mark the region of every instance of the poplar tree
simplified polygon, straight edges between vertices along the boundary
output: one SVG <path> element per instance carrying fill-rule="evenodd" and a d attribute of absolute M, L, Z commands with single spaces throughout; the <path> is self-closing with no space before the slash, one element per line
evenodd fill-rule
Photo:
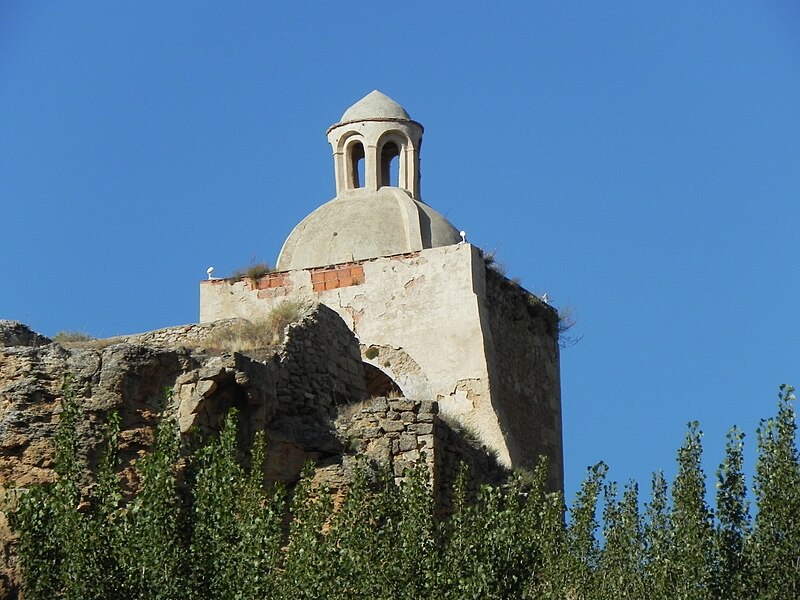
<path fill-rule="evenodd" d="M 800 597 L 800 468 L 796 438 L 797 431 L 794 388 L 783 385 L 780 390 L 777 416 L 762 422 L 757 432 L 758 450 L 754 490 L 757 506 L 753 536 L 748 548 L 749 558 L 752 562 L 752 595 L 762 600 L 781 600 Z"/>
<path fill-rule="evenodd" d="M 705 496 L 706 491 L 705 478 L 701 464 L 702 453 L 701 434 L 698 422 L 690 422 L 683 446 L 678 450 L 678 469 L 672 490 L 672 499 L 673 505 L 671 519 L 673 529 L 670 550 L 670 561 L 673 572 L 673 598 L 680 600 L 705 600 L 711 597 L 713 568 L 713 538 L 712 513 L 706 503 Z"/>
<path fill-rule="evenodd" d="M 744 433 L 734 426 L 727 434 L 725 457 L 717 472 L 716 497 L 716 509 L 717 525 L 714 538 L 715 548 L 714 589 L 716 598 L 730 600 L 744 600 L 749 597 L 747 591 L 752 575 L 749 564 L 744 554 L 744 546 L 750 532 L 749 504 L 746 495 L 747 490 L 743 464 Z"/>

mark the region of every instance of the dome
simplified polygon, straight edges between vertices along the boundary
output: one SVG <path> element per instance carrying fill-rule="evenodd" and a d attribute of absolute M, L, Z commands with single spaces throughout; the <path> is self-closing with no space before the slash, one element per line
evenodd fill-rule
<path fill-rule="evenodd" d="M 440 214 L 422 202 L 415 200 L 404 190 L 394 187 L 383 187 L 376 192 L 347 194 L 354 197 L 338 197 L 319 207 L 295 227 L 285 242 L 277 261 L 277 270 L 295 270 L 356 261 L 410 252 L 427 248 L 451 245 L 462 241 L 458 231 Z"/>
<path fill-rule="evenodd" d="M 346 123 L 356 121 L 389 119 L 403 121 L 411 121 L 410 117 L 402 106 L 378 90 L 374 90 L 347 109 L 340 119 L 340 123 Z"/>
<path fill-rule="evenodd" d="M 429 248 L 454 244 L 462 241 L 458 231 L 444 217 L 422 202 L 420 195 L 419 154 L 423 130 L 398 103 L 375 90 L 347 109 L 339 122 L 328 129 L 327 136 L 333 150 L 336 197 L 314 211 L 295 227 L 285 242 L 277 261 L 277 269 L 284 271 L 312 268 L 407 253 Z"/>

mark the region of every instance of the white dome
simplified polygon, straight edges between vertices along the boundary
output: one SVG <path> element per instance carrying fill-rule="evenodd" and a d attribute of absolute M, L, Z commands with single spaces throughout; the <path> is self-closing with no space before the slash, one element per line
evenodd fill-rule
<path fill-rule="evenodd" d="M 277 261 L 277 270 L 295 270 L 337 264 L 411 252 L 427 248 L 457 244 L 461 239 L 459 233 L 443 216 L 422 202 L 415 200 L 404 190 L 394 187 L 384 187 L 375 192 L 355 191 L 336 198 L 318 208 L 297 225 L 286 240 Z"/>
<path fill-rule="evenodd" d="M 356 121 L 382 119 L 387 119 L 403 121 L 411 121 L 410 117 L 402 106 L 378 90 L 374 90 L 366 96 L 348 108 L 342 116 L 340 122 L 345 123 Z"/>

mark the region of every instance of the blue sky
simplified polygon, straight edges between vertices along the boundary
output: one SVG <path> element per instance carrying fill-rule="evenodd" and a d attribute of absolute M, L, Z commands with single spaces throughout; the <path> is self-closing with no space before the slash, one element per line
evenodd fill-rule
<path fill-rule="evenodd" d="M 422 197 L 486 250 L 495 250 L 510 274 L 560 307 L 574 306 L 580 343 L 561 354 L 567 494 L 574 493 L 588 465 L 605 459 L 615 480 L 635 479 L 647 488 L 651 471 L 662 467 L 670 477 L 687 420 L 698 419 L 705 434 L 707 472 L 713 476 L 730 425 L 744 427 L 752 465 L 756 422 L 773 413 L 779 383 L 799 383 L 797 290 L 800 273 L 795 230 L 800 211 L 800 6 L 797 2 L 611 2 L 407 3 L 131 2 L 37 3 L 0 0 L 0 317 L 20 320 L 47 335 L 70 329 L 108 337 L 198 320 L 198 282 L 212 264 L 220 276 L 257 258 L 273 262 L 285 237 L 300 219 L 333 196 L 333 170 L 324 132 L 348 106 L 376 87 L 399 102 L 426 128 L 422 159 Z"/>

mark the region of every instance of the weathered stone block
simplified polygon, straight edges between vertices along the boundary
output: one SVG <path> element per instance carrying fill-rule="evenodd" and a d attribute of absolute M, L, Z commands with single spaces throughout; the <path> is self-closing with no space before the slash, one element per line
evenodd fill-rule
<path fill-rule="evenodd" d="M 414 410 L 416 404 L 413 400 L 404 399 L 402 400 L 398 400 L 391 403 L 393 409 L 397 411 L 410 411 Z"/>
<path fill-rule="evenodd" d="M 405 430 L 405 424 L 400 421 L 384 419 L 380 421 L 380 427 L 386 432 L 399 432 Z"/>
<path fill-rule="evenodd" d="M 420 460 L 420 452 L 415 449 L 414 450 L 410 450 L 402 453 L 403 460 L 409 463 L 413 464 Z"/>
<path fill-rule="evenodd" d="M 438 402 L 424 400 L 420 402 L 419 413 L 427 413 L 435 415 L 439 412 Z"/>
<path fill-rule="evenodd" d="M 431 450 L 434 446 L 434 435 L 418 435 L 417 438 L 419 446 L 424 447 Z"/>
<path fill-rule="evenodd" d="M 409 426 L 409 430 L 414 432 L 418 434 L 431 434 L 433 431 L 433 423 L 417 423 Z"/>
<path fill-rule="evenodd" d="M 393 466 L 393 471 L 396 476 L 402 476 L 406 469 L 410 469 L 411 465 L 406 461 L 395 459 Z"/>
<path fill-rule="evenodd" d="M 218 387 L 217 382 L 212 380 L 202 380 L 198 382 L 196 390 L 202 397 L 207 398 L 211 396 L 215 392 Z"/>
<path fill-rule="evenodd" d="M 381 397 L 375 399 L 370 409 L 371 412 L 384 412 L 388 410 L 388 402 L 386 398 Z"/>
<path fill-rule="evenodd" d="M 362 437 L 367 438 L 376 438 L 380 436 L 381 432 L 380 428 L 372 427 L 365 427 L 360 429 L 359 433 Z"/>
<path fill-rule="evenodd" d="M 417 449 L 417 436 L 412 433 L 402 433 L 399 438 L 399 450 L 403 452 Z"/>

